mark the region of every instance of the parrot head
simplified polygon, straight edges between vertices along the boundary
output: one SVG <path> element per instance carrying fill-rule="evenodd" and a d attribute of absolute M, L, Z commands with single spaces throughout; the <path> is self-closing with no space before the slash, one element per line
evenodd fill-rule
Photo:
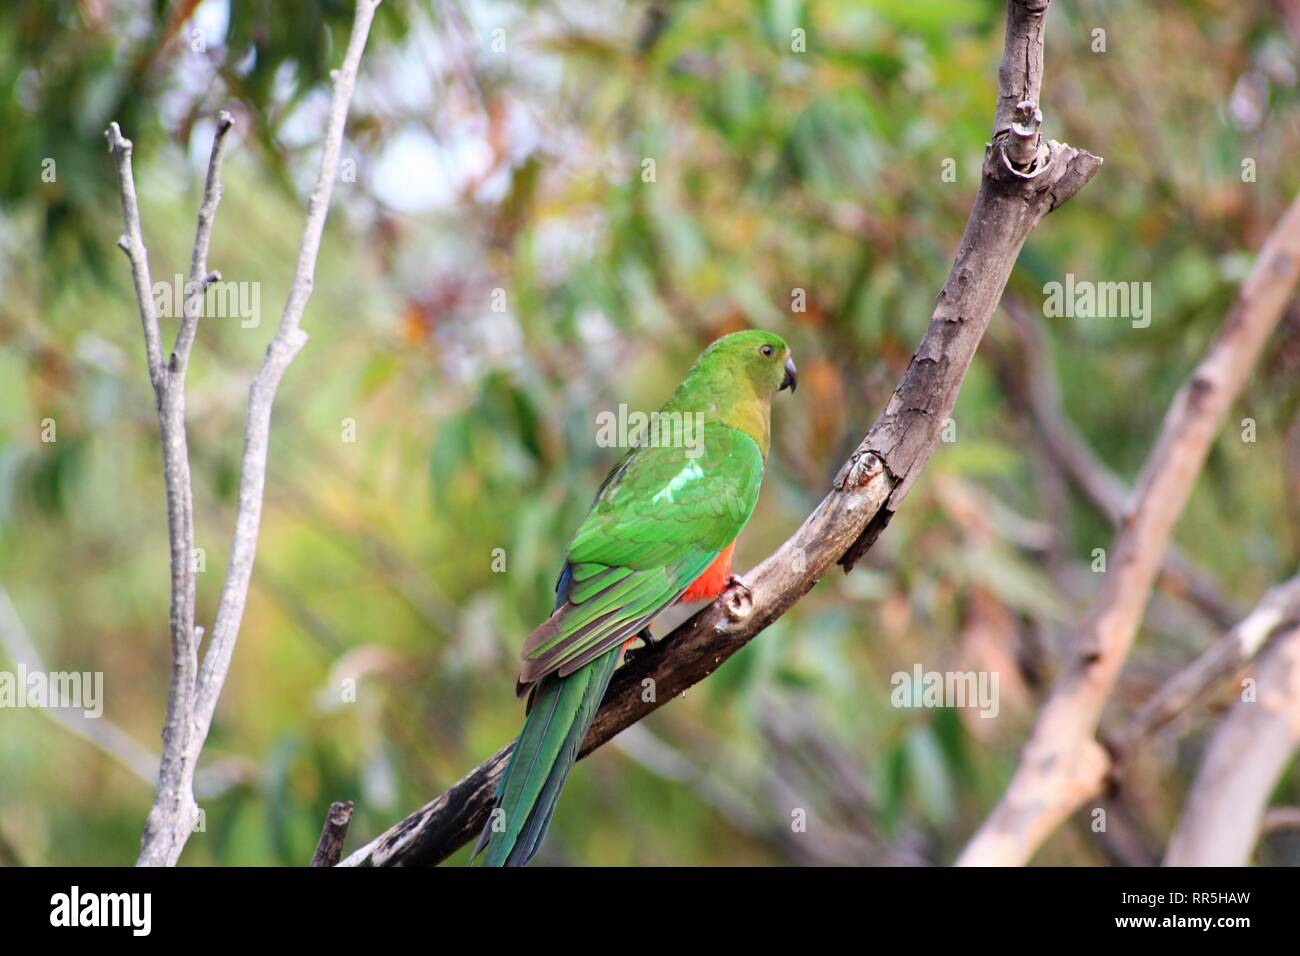
<path fill-rule="evenodd" d="M 776 392 L 788 388 L 793 392 L 797 385 L 797 371 L 788 344 L 779 336 L 768 331 L 750 330 L 730 334 L 715 341 L 701 356 L 698 365 L 701 371 L 727 374 L 745 382 L 759 399 L 768 399 Z"/>

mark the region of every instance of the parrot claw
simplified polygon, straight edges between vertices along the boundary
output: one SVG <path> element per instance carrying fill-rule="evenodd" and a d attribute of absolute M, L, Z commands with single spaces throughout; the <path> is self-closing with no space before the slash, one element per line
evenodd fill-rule
<path fill-rule="evenodd" d="M 648 625 L 638 632 L 636 637 L 642 641 L 642 646 L 627 650 L 624 655 L 624 663 L 630 663 L 636 659 L 660 648 L 660 641 L 654 637 Z"/>

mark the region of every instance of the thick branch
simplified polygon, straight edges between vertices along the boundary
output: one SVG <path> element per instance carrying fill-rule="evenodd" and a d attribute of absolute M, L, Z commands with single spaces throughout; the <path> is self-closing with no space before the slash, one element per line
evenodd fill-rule
<path fill-rule="evenodd" d="M 849 569 L 874 540 L 938 444 L 943 418 L 950 413 L 961 383 L 1026 237 L 1043 216 L 1072 197 L 1100 167 L 1101 159 L 1059 143 L 1043 144 L 1040 158 L 1028 169 L 1015 168 L 1006 155 L 1011 130 L 1000 130 L 987 148 L 982 181 L 951 271 L 924 337 L 885 411 L 837 475 L 832 489 L 798 531 L 746 577 L 752 600 L 735 588 L 671 633 L 668 652 L 641 658 L 618 670 L 582 749 L 584 755 L 715 671 L 729 657 L 794 605 L 837 561 Z M 444 859 L 481 829 L 510 750 L 507 746 L 446 792 L 346 859 L 343 865 L 434 864 Z M 1037 98 L 1042 74 L 1041 27 L 1047 0 L 1011 0 L 999 100 Z"/>
<path fill-rule="evenodd" d="M 1247 864 L 1259 836 L 1268 799 L 1300 743 L 1300 626 L 1279 637 L 1261 656 L 1255 675 L 1257 696 L 1237 701 L 1215 730 L 1178 825 L 1170 841 L 1164 862 L 1167 866 L 1239 866 Z"/>
<path fill-rule="evenodd" d="M 1042 75 L 1042 32 L 1047 0 L 1008 3 L 1008 33 L 1000 73 L 1000 94 L 995 136 L 986 153 L 984 175 L 954 263 L 920 345 L 885 410 L 859 446 L 859 453 L 870 452 L 881 458 L 894 486 L 886 503 L 839 562 L 850 570 L 885 528 L 937 445 L 944 420 L 951 414 L 961 382 L 994 311 L 1025 239 L 1042 217 L 1074 195 L 1101 166 L 1100 158 L 1054 141 L 1038 146 L 1038 158 L 1027 168 L 1014 167 L 1007 153 L 1020 142 L 1002 116 L 1005 103 L 1038 100 Z"/>
<path fill-rule="evenodd" d="M 1081 625 L 1071 656 L 1024 749 L 1020 764 L 1003 798 L 958 859 L 962 865 L 1014 865 L 1026 862 L 1046 837 L 1084 801 L 1099 792 L 1109 766 L 1108 757 L 1095 738 L 1100 716 L 1133 642 L 1174 527 L 1229 407 L 1240 393 L 1300 276 L 1300 201 L 1296 199 L 1265 242 L 1254 267 L 1210 348 L 1174 399 L 1137 484 L 1132 505 L 1110 550 L 1108 574 Z"/>

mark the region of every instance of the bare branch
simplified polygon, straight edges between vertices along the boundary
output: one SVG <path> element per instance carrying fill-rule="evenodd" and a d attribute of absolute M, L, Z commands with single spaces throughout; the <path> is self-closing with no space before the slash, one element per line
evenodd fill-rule
<path fill-rule="evenodd" d="M 1270 808 L 1264 813 L 1260 827 L 1260 837 L 1263 838 L 1281 832 L 1293 830 L 1300 830 L 1300 807 L 1287 806 Z"/>
<path fill-rule="evenodd" d="M 859 446 L 859 453 L 874 453 L 882 460 L 893 486 L 888 499 L 839 563 L 850 570 L 885 528 L 938 443 L 944 420 L 950 415 L 962 380 L 995 309 L 1025 239 L 1042 217 L 1074 195 L 1100 168 L 1101 158 L 1054 141 L 1043 145 L 1032 168 L 1015 168 L 1006 154 L 1012 134 L 1009 121 L 1003 122 L 1003 107 L 1039 98 L 1043 67 L 1042 29 L 1048 0 L 1009 0 L 1006 47 L 999 73 L 1001 86 L 995 136 L 986 153 L 983 179 L 951 270 L 922 341 L 885 410 Z"/>
<path fill-rule="evenodd" d="M 1148 458 L 1110 553 L 1108 574 L 1082 623 L 1068 662 L 1022 753 L 1020 764 L 1003 798 L 956 862 L 966 865 L 1022 865 L 1066 817 L 1101 789 L 1110 761 L 1095 737 L 1100 717 L 1136 635 L 1170 536 L 1228 409 L 1239 394 L 1279 319 L 1300 275 L 1300 202 L 1297 198 L 1274 228 L 1214 341 L 1167 411 L 1157 443 Z"/>
<path fill-rule="evenodd" d="M 79 709 L 65 709 L 56 706 L 37 708 L 53 722 L 75 736 L 93 745 L 151 788 L 156 784 L 158 773 L 158 758 L 138 743 L 118 725 L 102 716 L 92 719 Z M 0 584 L 0 644 L 14 663 L 29 672 L 48 672 L 5 588 Z"/>
<path fill-rule="evenodd" d="M 1239 866 L 1247 864 L 1261 831 L 1268 799 L 1300 743 L 1300 626 L 1279 637 L 1261 657 L 1255 674 L 1257 697 L 1239 700 L 1221 722 L 1212 737 L 1163 861 L 1166 866 Z"/>
<path fill-rule="evenodd" d="M 276 333 L 250 391 L 234 540 L 211 639 L 200 668 L 198 654 L 202 631 L 194 626 L 195 580 L 192 566 L 194 546 L 192 491 L 185 424 L 185 375 L 201 315 L 204 291 L 220 275 L 206 271 L 214 217 L 221 195 L 220 175 L 225 139 L 234 122 L 228 112 L 219 113 L 197 225 L 183 312 L 171 361 L 165 367 L 131 168 L 131 144 L 113 123 L 106 134 L 118 166 L 126 233 L 120 244 L 130 259 L 160 420 L 171 554 L 171 635 L 173 664 L 156 797 L 145 826 L 139 863 L 143 865 L 174 865 L 197 819 L 194 791 L 195 770 L 230 663 L 250 583 L 261 513 L 272 402 L 285 369 L 307 340 L 299 325 L 312 288 L 315 264 L 337 169 L 342 138 L 360 61 L 378 0 L 359 0 L 343 65 L 333 73 L 334 89 L 319 176 L 309 200 L 307 217 L 290 292 Z"/>
<path fill-rule="evenodd" d="M 338 863 L 347 834 L 355 806 L 352 801 L 341 802 L 336 800 L 329 808 L 318 845 L 310 865 L 312 867 L 333 867 Z"/>
<path fill-rule="evenodd" d="M 170 604 L 169 625 L 172 665 L 156 794 L 146 823 L 140 861 L 160 862 L 158 834 L 191 831 L 198 814 L 193 794 L 193 766 L 190 758 L 193 723 L 194 688 L 201 631 L 194 626 L 195 587 L 192 489 L 185 422 L 184 371 L 175 364 L 162 365 L 161 342 L 146 251 L 143 242 L 131 161 L 133 144 L 122 136 L 116 123 L 112 123 L 105 135 L 117 162 L 126 233 L 119 244 L 128 255 L 145 333 L 146 351 L 159 419 L 168 525 L 170 576 Z M 210 230 L 210 216 L 207 231 L 200 222 L 199 236 Z"/>
<path fill-rule="evenodd" d="M 313 289 L 315 264 L 337 172 L 342 139 L 357 73 L 374 13 L 381 0 L 358 0 L 350 38 L 342 65 L 333 74 L 334 89 L 324 141 L 319 175 L 308 202 L 308 213 L 290 291 L 276 333 L 267 350 L 265 361 L 251 385 L 235 525 L 228 570 L 223 586 L 210 642 L 198 678 L 192 755 L 196 758 L 205 740 L 232 657 L 247 597 L 255 557 L 262 509 L 272 405 L 278 385 L 289 364 L 308 339 L 300 328 L 301 316 Z"/>
<path fill-rule="evenodd" d="M 205 292 L 212 282 L 221 279 L 218 273 L 208 274 L 207 261 L 216 210 L 222 195 L 220 175 L 226 137 L 235 124 L 230 112 L 223 110 L 218 113 L 216 129 L 211 150 L 202 203 L 199 211 L 188 279 L 189 283 L 182 319 L 171 359 L 171 367 L 179 380 L 183 383 L 191 350 L 195 340 Z"/>
<path fill-rule="evenodd" d="M 714 672 L 723 662 L 800 600 L 837 561 L 849 570 L 875 540 L 938 444 L 941 430 L 1024 241 L 1042 217 L 1072 197 L 1100 167 L 1100 158 L 1054 141 L 1043 145 L 1031 169 L 1016 168 L 1006 154 L 1011 130 L 999 121 L 986 152 L 982 181 L 949 277 L 918 349 L 885 410 L 835 478 L 832 489 L 795 534 L 745 578 L 750 594 L 736 587 L 671 633 L 669 652 L 645 656 L 619 669 L 582 747 L 584 755 Z M 446 792 L 343 861 L 343 865 L 433 864 L 447 857 L 481 829 L 510 750 L 505 747 Z M 1042 21 L 1048 0 L 1009 0 L 1006 50 L 1000 71 L 999 118 L 1004 101 L 1038 100 L 1042 75 Z"/>
<path fill-rule="evenodd" d="M 1004 308 L 1020 341 L 1023 362 L 1021 387 L 1022 399 L 1050 457 L 1100 513 L 1117 528 L 1122 521 L 1132 492 L 1126 483 L 1103 463 L 1069 420 L 1062 407 L 1056 376 L 1052 368 L 1042 327 L 1028 315 L 1021 302 L 1010 296 L 1004 300 Z M 1229 628 L 1242 617 L 1243 610 L 1223 596 L 1213 578 L 1189 559 L 1172 542 L 1163 559 L 1162 580 L 1168 588 L 1180 592 L 1221 628 Z"/>
<path fill-rule="evenodd" d="M 157 787 L 160 758 L 140 744 L 124 728 L 105 716 L 93 718 L 86 715 L 83 709 L 48 706 L 37 709 L 53 723 L 74 736 L 90 744 L 117 763 L 150 789 Z M 49 673 L 49 669 L 33 642 L 6 589 L 0 584 L 0 644 L 13 662 L 28 673 Z M 199 771 L 195 780 L 196 794 L 214 799 L 236 785 L 248 782 L 253 775 L 246 759 L 231 759 Z"/>
<path fill-rule="evenodd" d="M 1255 608 L 1234 627 L 1193 662 L 1166 681 L 1109 744 L 1118 764 L 1143 741 L 1171 722 L 1190 707 L 1214 686 L 1234 673 L 1258 654 L 1273 634 L 1300 625 L 1300 575 L 1287 582 L 1270 589 Z"/>
<path fill-rule="evenodd" d="M 163 386 L 163 363 L 161 337 L 154 299 L 146 249 L 143 242 L 138 205 L 132 170 L 133 143 L 122 135 L 118 124 L 114 121 L 106 132 L 109 149 L 115 157 L 118 171 L 121 201 L 126 232 L 118 242 L 130 261 L 134 285 L 146 346 L 146 353 L 149 373 L 156 397 L 156 404 L 161 408 L 161 394 Z"/>

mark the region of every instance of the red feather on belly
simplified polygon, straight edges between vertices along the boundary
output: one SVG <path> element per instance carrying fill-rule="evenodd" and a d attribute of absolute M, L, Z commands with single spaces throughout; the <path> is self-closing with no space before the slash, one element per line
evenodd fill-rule
<path fill-rule="evenodd" d="M 713 600 L 723 593 L 731 576 L 731 564 L 735 543 L 733 542 L 724 549 L 707 569 L 688 588 L 679 599 L 677 603 L 690 603 L 703 600 Z"/>
<path fill-rule="evenodd" d="M 711 565 L 693 582 L 677 601 L 681 605 L 707 600 L 712 601 L 724 592 L 731 577 L 731 560 L 735 545 L 734 542 L 721 552 Z M 639 634 L 627 639 L 623 646 L 626 650 L 639 642 Z"/>

